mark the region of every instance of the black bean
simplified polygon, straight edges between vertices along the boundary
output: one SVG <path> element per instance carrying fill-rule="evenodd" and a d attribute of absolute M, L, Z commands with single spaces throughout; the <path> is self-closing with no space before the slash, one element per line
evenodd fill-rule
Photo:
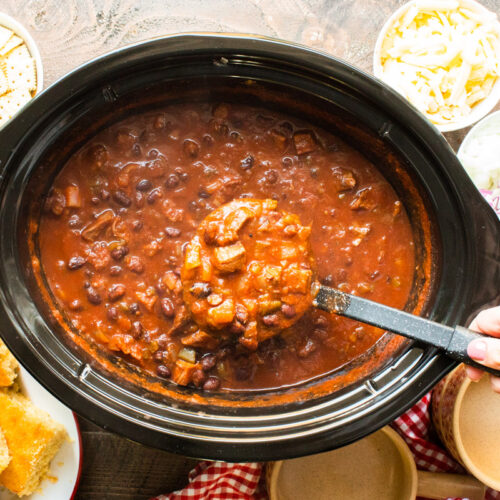
<path fill-rule="evenodd" d="M 275 314 L 268 314 L 270 315 L 263 316 L 262 319 L 262 323 L 266 326 L 270 327 L 277 326 L 279 323 L 279 319 L 277 315 Z"/>
<path fill-rule="evenodd" d="M 69 270 L 76 270 L 84 266 L 86 262 L 85 258 L 80 256 L 76 256 L 71 258 L 70 259 L 67 266 Z"/>
<path fill-rule="evenodd" d="M 265 172 L 266 181 L 270 184 L 274 184 L 278 181 L 279 177 L 278 173 L 274 169 L 270 169 Z"/>
<path fill-rule="evenodd" d="M 69 309 L 73 311 L 79 311 L 83 309 L 83 306 L 80 300 L 76 299 L 69 304 Z"/>
<path fill-rule="evenodd" d="M 107 315 L 108 319 L 113 321 L 117 319 L 118 317 L 118 311 L 116 307 L 112 306 L 113 307 L 109 307 L 107 311 Z"/>
<path fill-rule="evenodd" d="M 203 389 L 208 391 L 217 390 L 220 386 L 220 379 L 214 376 L 209 376 L 203 385 Z"/>
<path fill-rule="evenodd" d="M 198 144 L 194 141 L 189 139 L 186 139 L 183 144 L 183 148 L 184 152 L 187 156 L 191 158 L 195 158 L 198 156 L 199 150 L 200 149 Z"/>
<path fill-rule="evenodd" d="M 150 180 L 146 179 L 141 179 L 136 185 L 136 190 L 138 191 L 145 192 L 150 190 L 153 186 L 152 182 Z"/>
<path fill-rule="evenodd" d="M 180 181 L 178 174 L 172 173 L 167 178 L 165 182 L 165 186 L 169 189 L 173 189 L 177 187 L 179 185 Z"/>
<path fill-rule="evenodd" d="M 153 190 L 148 194 L 147 199 L 148 204 L 153 204 L 159 199 L 162 197 L 162 193 L 161 188 L 157 188 Z"/>
<path fill-rule="evenodd" d="M 143 222 L 139 220 L 134 220 L 132 224 L 132 227 L 135 232 L 139 232 L 143 227 Z"/>
<path fill-rule="evenodd" d="M 123 245 L 115 248 L 110 252 L 111 257 L 115 260 L 120 260 L 129 253 L 129 250 L 127 246 Z"/>
<path fill-rule="evenodd" d="M 202 186 L 198 191 L 198 195 L 200 198 L 207 199 L 211 197 L 211 193 L 208 192 L 205 187 Z"/>
<path fill-rule="evenodd" d="M 247 170 L 252 168 L 254 164 L 254 157 L 251 155 L 247 155 L 240 163 L 240 168 L 244 170 Z"/>
<path fill-rule="evenodd" d="M 120 284 L 114 284 L 109 288 L 108 293 L 108 297 L 111 302 L 115 301 L 121 298 L 125 295 L 126 291 L 126 287 L 124 285 Z"/>
<path fill-rule="evenodd" d="M 199 298 L 204 298 L 211 294 L 212 293 L 212 289 L 210 285 L 208 283 L 204 282 L 197 282 L 193 284 L 193 285 L 190 289 L 190 293 L 196 297 Z"/>
<path fill-rule="evenodd" d="M 83 284 L 83 288 L 88 289 L 91 285 L 92 284 L 88 281 L 84 281 Z"/>
<path fill-rule="evenodd" d="M 156 149 L 152 149 L 147 153 L 147 157 L 151 159 L 157 158 L 159 154 L 159 151 Z"/>
<path fill-rule="evenodd" d="M 81 221 L 78 215 L 74 214 L 68 220 L 68 226 L 71 228 L 76 228 L 80 226 L 81 225 Z"/>
<path fill-rule="evenodd" d="M 212 354 L 207 354 L 202 357 L 201 362 L 202 367 L 204 371 L 208 371 L 215 367 L 217 360 L 216 356 Z"/>
<path fill-rule="evenodd" d="M 113 276 L 117 276 L 122 272 L 122 268 L 119 266 L 111 266 L 109 270 L 110 275 Z"/>
<path fill-rule="evenodd" d="M 140 192 L 136 192 L 135 195 L 135 203 L 137 208 L 141 208 L 144 207 L 145 202 L 145 198 L 144 193 Z"/>
<path fill-rule="evenodd" d="M 181 181 L 186 182 L 187 182 L 189 178 L 189 174 L 179 167 L 178 167 L 174 169 L 174 171 L 179 177 Z"/>
<path fill-rule="evenodd" d="M 90 286 L 87 290 L 87 298 L 89 302 L 95 305 L 99 305 L 102 301 L 101 295 L 92 287 Z"/>
<path fill-rule="evenodd" d="M 142 150 L 139 144 L 134 144 L 132 148 L 132 153 L 137 157 L 141 156 L 142 152 Z"/>
<path fill-rule="evenodd" d="M 181 235 L 181 230 L 177 228 L 172 227 L 169 227 L 165 228 L 165 233 L 167 237 L 171 238 L 175 238 Z"/>
<path fill-rule="evenodd" d="M 236 320 L 232 322 L 229 329 L 231 333 L 235 334 L 236 335 L 240 335 L 244 333 L 245 331 L 245 326 L 238 321 Z"/>
<path fill-rule="evenodd" d="M 204 383 L 206 380 L 206 376 L 202 369 L 198 369 L 193 372 L 192 376 L 192 380 L 193 384 L 197 387 L 201 387 Z"/>
<path fill-rule="evenodd" d="M 241 304 L 237 304 L 235 308 L 235 315 L 237 320 L 244 325 L 248 322 L 248 311 L 245 306 Z"/>
<path fill-rule="evenodd" d="M 167 366 L 163 365 L 159 365 L 156 370 L 158 375 L 159 376 L 163 378 L 169 378 L 171 374 L 171 372 L 169 368 Z"/>
<path fill-rule="evenodd" d="M 326 286 L 333 286 L 334 282 L 333 276 L 330 274 L 321 279 L 321 283 Z"/>
<path fill-rule="evenodd" d="M 153 357 L 154 361 L 158 362 L 162 362 L 164 357 L 164 351 L 160 350 L 157 350 L 153 355 Z"/>
<path fill-rule="evenodd" d="M 128 306 L 129 310 L 130 313 L 134 315 L 139 315 L 140 313 L 140 307 L 138 303 L 134 302 L 135 303 L 132 303 Z"/>
<path fill-rule="evenodd" d="M 161 334 L 157 339 L 158 346 L 163 349 L 165 349 L 168 347 L 169 343 L 169 338 L 167 335 L 163 334 Z"/>
<path fill-rule="evenodd" d="M 138 321 L 134 321 L 132 324 L 132 335 L 134 338 L 135 339 L 139 339 L 141 336 L 143 332 L 143 328 L 142 324 Z"/>
<path fill-rule="evenodd" d="M 128 207 L 130 206 L 132 202 L 128 195 L 123 191 L 121 190 L 117 190 L 113 192 L 112 196 L 114 201 L 124 207 Z"/>
<path fill-rule="evenodd" d="M 296 317 L 296 311 L 294 306 L 289 304 L 282 304 L 281 309 L 282 312 L 285 318 L 293 318 L 295 315 Z"/>
<path fill-rule="evenodd" d="M 170 299 L 166 297 L 161 300 L 161 308 L 162 312 L 167 318 L 171 318 L 175 316 L 175 307 L 171 299 Z"/>

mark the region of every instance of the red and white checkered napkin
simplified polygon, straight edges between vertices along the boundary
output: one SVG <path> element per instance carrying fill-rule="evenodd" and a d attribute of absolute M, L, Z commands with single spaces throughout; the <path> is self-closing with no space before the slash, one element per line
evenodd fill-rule
<path fill-rule="evenodd" d="M 263 465 L 258 463 L 241 463 L 233 464 L 222 462 L 216 462 L 202 461 L 189 473 L 189 484 L 182 490 L 166 495 L 162 495 L 153 500 L 266 500 L 267 496 L 262 475 Z M 456 462 L 441 448 L 431 441 L 431 423 L 429 411 L 431 394 L 425 396 L 415 405 L 391 424 L 394 429 L 401 435 L 412 451 L 418 468 L 426 471 L 439 472 L 464 473 L 463 468 Z M 485 500 L 500 500 L 500 492 L 488 489 Z"/>

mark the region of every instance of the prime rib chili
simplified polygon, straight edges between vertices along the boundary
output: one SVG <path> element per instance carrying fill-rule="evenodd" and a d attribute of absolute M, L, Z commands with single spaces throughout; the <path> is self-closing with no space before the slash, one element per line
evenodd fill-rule
<path fill-rule="evenodd" d="M 75 329 L 107 351 L 117 354 L 154 376 L 209 391 L 221 389 L 248 390 L 288 386 L 334 370 L 366 352 L 382 334 L 380 330 L 310 307 L 310 281 L 314 274 L 322 283 L 402 309 L 410 295 L 415 267 L 414 242 L 408 217 L 393 188 L 370 161 L 336 136 L 300 120 L 273 111 L 237 104 L 190 103 L 173 105 L 125 119 L 100 132 L 66 162 L 46 197 L 38 234 L 42 269 L 55 299 Z M 250 284 L 234 277 L 243 271 L 253 273 Z M 208 267 L 206 256 L 214 254 Z"/>

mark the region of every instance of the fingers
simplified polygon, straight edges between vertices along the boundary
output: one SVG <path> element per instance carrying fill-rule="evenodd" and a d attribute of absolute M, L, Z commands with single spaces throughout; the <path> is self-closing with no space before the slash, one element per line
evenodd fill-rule
<path fill-rule="evenodd" d="M 476 382 L 480 380 L 484 372 L 480 369 L 475 367 L 467 366 L 466 367 L 466 373 L 469 378 L 474 382 Z"/>
<path fill-rule="evenodd" d="M 471 359 L 481 364 L 495 369 L 500 370 L 500 339 L 492 338 L 483 338 L 481 339 L 476 339 L 470 342 L 467 349 L 467 352 Z"/>
<path fill-rule="evenodd" d="M 499 306 L 482 311 L 479 313 L 477 317 L 473 320 L 469 327 L 472 330 L 474 330 L 484 334 L 489 335 L 496 337 L 500 337 L 500 306 Z"/>
<path fill-rule="evenodd" d="M 493 391 L 500 394 L 500 377 L 498 377 L 490 376 L 490 383 L 492 387 Z"/>

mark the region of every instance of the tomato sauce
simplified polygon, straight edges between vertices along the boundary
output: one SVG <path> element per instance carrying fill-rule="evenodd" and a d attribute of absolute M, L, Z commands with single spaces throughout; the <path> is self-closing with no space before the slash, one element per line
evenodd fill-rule
<path fill-rule="evenodd" d="M 229 335 L 214 345 L 188 344 L 197 328 L 184 301 L 181 271 L 187 246 L 205 217 L 214 210 L 235 199 L 276 199 L 278 210 L 297 215 L 304 226 L 311 226 L 310 243 L 318 279 L 324 284 L 395 307 L 404 308 L 410 294 L 415 268 L 415 256 L 412 229 L 403 205 L 391 186 L 369 160 L 336 136 L 300 120 L 273 111 L 236 104 L 191 103 L 180 104 L 126 118 L 99 133 L 67 160 L 46 197 L 38 234 L 42 269 L 55 299 L 74 329 L 109 353 L 116 354 L 154 376 L 209 391 L 224 389 L 254 390 L 292 385 L 334 370 L 360 356 L 378 340 L 383 331 L 310 307 L 296 323 L 250 349 Z"/>

